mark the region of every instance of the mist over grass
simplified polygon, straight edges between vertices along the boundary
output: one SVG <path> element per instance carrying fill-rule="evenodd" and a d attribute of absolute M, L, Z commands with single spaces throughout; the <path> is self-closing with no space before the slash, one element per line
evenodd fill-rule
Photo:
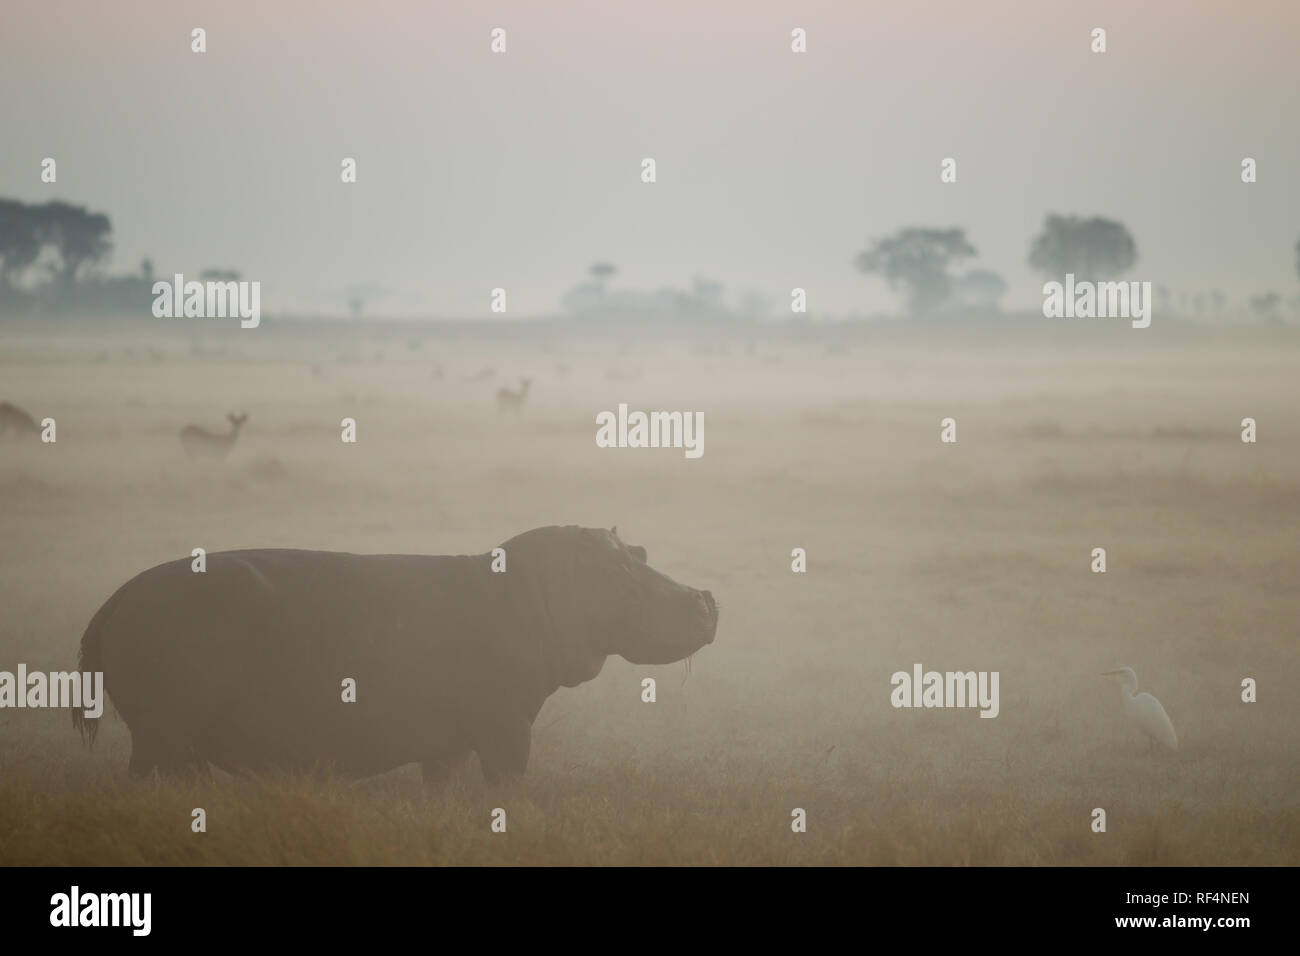
<path fill-rule="evenodd" d="M 190 323 L 0 328 L 0 398 L 59 421 L 57 445 L 0 440 L 0 669 L 68 670 L 89 617 L 132 574 L 196 548 L 297 547 L 369 552 L 478 553 L 538 524 L 614 525 L 673 578 L 714 592 L 723 608 L 717 639 L 686 666 L 637 667 L 614 657 L 594 681 L 553 695 L 536 719 L 528 775 L 507 787 L 485 785 L 473 757 L 444 786 L 425 789 L 414 766 L 358 783 L 325 774 L 134 781 L 126 776 L 130 732 L 110 711 L 95 750 L 84 748 L 64 711 L 0 710 L 0 864 L 838 864 L 1293 865 L 1300 861 L 1296 623 L 1300 618 L 1300 425 L 1294 410 L 1300 339 L 1287 329 L 1222 331 L 1160 327 L 1032 325 L 1001 330 L 907 325 L 683 331 L 666 336 L 577 326 L 275 325 L 252 332 Z M 705 456 L 688 461 L 679 450 L 597 449 L 594 415 L 618 405 L 705 412 Z M 1001 672 L 1001 714 L 891 708 L 889 675 L 916 662 L 933 669 Z M 1170 713 L 1181 750 L 1153 755 L 1125 722 L 1115 686 L 1098 672 L 1129 664 Z M 219 463 L 186 460 L 176 434 L 188 422 L 217 428 L 232 409 L 250 414 L 230 457 Z M 494 391 L 527 376 L 535 383 L 520 414 L 499 413 Z M 940 418 L 957 419 L 958 444 L 939 443 Z M 339 442 L 342 417 L 357 418 L 358 445 Z M 790 573 L 791 548 L 808 549 L 808 574 Z M 1089 573 L 1091 548 L 1107 548 L 1108 573 Z M 1259 703 L 1240 703 L 1241 678 L 1259 681 Z M 1239 422 L 1258 420 L 1259 444 L 1241 444 Z M 657 678 L 658 702 L 641 703 L 641 679 Z M 1090 832 L 1092 808 L 1106 808 L 1108 833 Z M 808 833 L 790 832 L 793 808 L 808 811 Z M 507 810 L 507 834 L 489 831 L 495 807 Z M 207 810 L 207 833 L 190 832 L 193 808 Z"/>

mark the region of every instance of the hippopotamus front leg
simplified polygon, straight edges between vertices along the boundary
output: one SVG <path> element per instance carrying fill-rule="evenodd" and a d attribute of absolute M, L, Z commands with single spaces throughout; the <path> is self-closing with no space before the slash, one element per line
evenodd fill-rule
<path fill-rule="evenodd" d="M 486 723 L 478 730 L 474 743 L 485 779 L 491 784 L 520 776 L 526 771 L 531 741 L 531 722 L 522 716 L 510 718 L 503 717 Z"/>

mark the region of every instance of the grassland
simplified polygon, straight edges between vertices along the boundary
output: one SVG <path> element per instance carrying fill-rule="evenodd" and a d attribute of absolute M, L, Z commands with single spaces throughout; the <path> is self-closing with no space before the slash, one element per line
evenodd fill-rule
<path fill-rule="evenodd" d="M 453 335 L 424 326 L 324 332 L 287 325 L 242 332 L 169 324 L 127 333 L 0 328 L 0 396 L 59 422 L 57 444 L 0 440 L 0 668 L 68 669 L 92 612 L 129 575 L 197 548 L 284 546 L 370 552 L 478 553 L 526 528 L 555 523 L 614 525 L 669 575 L 715 593 L 723 607 L 718 639 L 685 666 L 637 667 L 614 658 L 593 682 L 552 696 L 537 719 L 529 774 L 510 786 L 488 787 L 471 760 L 446 786 L 426 791 L 414 766 L 362 782 L 315 777 L 128 779 L 129 730 L 111 715 L 93 752 L 83 748 L 64 712 L 0 710 L 0 864 L 1295 864 L 1300 862 L 1300 420 L 1296 413 L 1300 336 L 1287 331 L 1082 333 L 868 330 L 800 339 L 774 332 L 656 338 L 583 334 Z M 593 416 L 617 406 L 705 411 L 705 454 L 597 449 Z M 894 710 L 888 677 L 918 661 L 928 669 L 1000 671 L 1001 715 L 988 721 L 972 710 Z M 1116 688 L 1098 672 L 1129 664 L 1168 710 L 1182 742 L 1180 752 L 1151 754 L 1122 719 Z M 176 434 L 189 421 L 219 427 L 227 410 L 247 410 L 250 420 L 228 460 L 201 464 L 184 458 Z M 521 414 L 498 412 L 493 392 L 525 375 L 536 383 Z M 339 442 L 341 417 L 358 419 L 358 444 Z M 940 418 L 957 419 L 957 445 L 939 443 Z M 808 550 L 808 574 L 790 573 L 791 548 Z M 1089 572 L 1091 548 L 1107 548 L 1107 574 Z M 1258 444 L 1240 442 L 1241 418 L 1258 420 Z M 1259 681 L 1259 703 L 1240 702 L 1242 678 Z M 642 677 L 658 679 L 658 702 L 640 702 Z M 489 832 L 494 807 L 507 809 L 507 834 Z M 1090 832 L 1092 808 L 1108 811 L 1107 833 Z M 790 832 L 794 807 L 808 811 L 808 833 Z M 190 832 L 192 808 L 207 810 L 207 833 Z"/>

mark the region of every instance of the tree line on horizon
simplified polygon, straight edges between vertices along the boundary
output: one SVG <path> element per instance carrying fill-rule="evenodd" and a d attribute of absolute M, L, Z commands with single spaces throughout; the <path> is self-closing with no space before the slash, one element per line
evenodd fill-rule
<path fill-rule="evenodd" d="M 59 200 L 36 204 L 0 198 L 0 312 L 137 311 L 152 298 L 153 264 L 143 259 L 138 274 L 106 276 L 97 269 L 112 252 L 112 226 L 108 215 Z M 994 313 L 1008 285 L 998 273 L 980 268 L 954 273 L 954 267 L 979 255 L 962 228 L 904 227 L 892 235 L 879 238 L 853 259 L 858 271 L 882 277 L 892 290 L 901 292 L 907 312 L 914 316 L 967 312 Z M 1104 218 L 1048 214 L 1040 233 L 1032 239 L 1027 261 L 1032 270 L 1051 280 L 1072 272 L 1078 281 L 1111 281 L 1131 269 L 1137 261 L 1137 244 L 1124 224 Z M 727 313 L 721 283 L 697 277 L 689 290 L 667 288 L 650 293 L 608 289 L 615 265 L 599 261 L 589 269 L 589 279 L 564 295 L 562 306 L 576 314 L 666 314 L 701 317 Z M 1274 291 L 1248 298 L 1249 309 L 1263 320 L 1280 321 L 1284 298 Z M 1191 304 L 1198 315 L 1207 303 L 1221 316 L 1227 296 L 1216 290 L 1195 295 Z M 773 301 L 758 292 L 745 293 L 740 312 L 757 315 L 767 311 Z M 201 274 L 204 279 L 239 279 L 238 271 L 210 268 Z M 349 294 L 349 307 L 358 316 L 365 298 L 355 287 Z M 1171 304 L 1168 290 L 1162 286 L 1156 290 L 1163 310 Z M 1296 243 L 1296 273 L 1300 277 L 1300 240 Z M 1300 315 L 1300 297 L 1289 300 Z M 1180 310 L 1187 312 L 1186 294 L 1180 300 Z"/>
<path fill-rule="evenodd" d="M 11 313 L 138 312 L 152 301 L 153 265 L 149 258 L 142 260 L 137 274 L 105 275 L 97 268 L 112 255 L 112 225 L 108 215 L 58 200 L 32 205 L 15 200 L 0 199 L 0 314 Z M 230 269 L 209 269 L 202 272 L 203 279 L 238 280 L 239 272 Z"/>
<path fill-rule="evenodd" d="M 870 248 L 859 254 L 854 262 L 863 273 L 881 275 L 893 289 L 902 289 L 908 311 L 920 315 L 956 308 L 995 309 L 1007 285 L 999 274 L 979 268 L 954 277 L 948 269 L 979 254 L 961 228 L 940 229 L 908 227 L 891 236 L 877 239 Z M 1121 223 L 1099 217 L 1087 218 L 1048 214 L 1041 233 L 1033 239 L 1028 258 L 1029 266 L 1048 279 L 1073 273 L 1079 281 L 1099 281 L 1114 278 L 1131 268 L 1137 260 L 1136 244 L 1130 232 Z"/>
<path fill-rule="evenodd" d="M 962 275 L 952 275 L 949 268 L 978 254 L 961 228 L 939 229 L 910 227 L 876 241 L 854 261 L 862 272 L 884 277 L 891 289 L 902 291 L 907 311 L 915 316 L 967 309 L 995 310 L 1005 284 L 996 273 L 975 269 Z M 1072 273 L 1079 282 L 1113 281 L 1131 269 L 1137 261 L 1137 244 L 1124 224 L 1101 217 L 1084 217 L 1048 214 L 1040 233 L 1033 238 L 1027 260 L 1030 267 L 1050 282 Z M 1178 312 L 1202 315 L 1208 310 L 1222 318 L 1228 298 L 1220 289 L 1179 297 Z M 1280 322 L 1284 298 L 1274 291 L 1248 297 L 1247 302 L 1251 314 L 1267 322 Z M 1154 290 L 1162 312 L 1174 304 L 1167 286 L 1160 285 Z M 1294 312 L 1300 317 L 1300 295 L 1289 300 Z M 1296 273 L 1300 277 L 1300 240 L 1296 241 Z"/>

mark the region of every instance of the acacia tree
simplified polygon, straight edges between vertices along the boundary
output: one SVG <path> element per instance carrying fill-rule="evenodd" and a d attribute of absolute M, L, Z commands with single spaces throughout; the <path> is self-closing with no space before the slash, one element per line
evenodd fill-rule
<path fill-rule="evenodd" d="M 860 253 L 855 260 L 858 268 L 866 273 L 876 273 L 885 278 L 891 288 L 903 287 L 909 311 L 920 314 L 930 311 L 945 303 L 953 292 L 953 277 L 948 274 L 949 264 L 977 255 L 977 251 L 966 238 L 963 229 L 955 228 L 945 230 L 910 226 L 892 236 L 875 240 L 871 248 Z"/>
<path fill-rule="evenodd" d="M 1079 217 L 1048 214 L 1043 230 L 1033 241 L 1028 260 L 1029 266 L 1049 278 L 1058 277 L 1071 272 L 1081 281 L 1096 281 L 1120 274 L 1133 266 L 1137 257 L 1135 240 L 1124 225 L 1118 222 L 1098 217 L 1083 219 Z"/>
<path fill-rule="evenodd" d="M 107 256 L 112 246 L 110 238 L 112 228 L 109 218 L 103 214 L 89 212 L 85 206 L 75 206 L 59 201 L 54 201 L 30 208 L 30 214 L 34 217 L 36 234 L 41 246 L 51 246 L 58 255 L 59 263 L 55 273 L 58 282 L 66 288 L 75 284 L 78 272 L 82 266 L 100 261 Z"/>

